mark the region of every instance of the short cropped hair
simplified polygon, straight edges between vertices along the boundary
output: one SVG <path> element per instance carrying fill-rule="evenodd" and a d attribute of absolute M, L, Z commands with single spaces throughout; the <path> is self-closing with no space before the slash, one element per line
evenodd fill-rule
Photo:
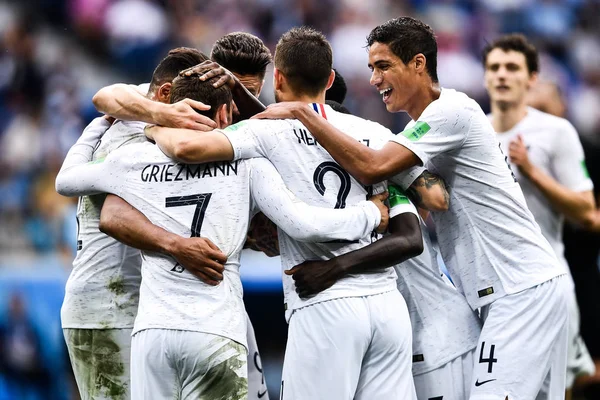
<path fill-rule="evenodd" d="M 184 47 L 180 47 L 170 50 L 165 58 L 161 60 L 155 69 L 152 78 L 149 91 L 152 92 L 162 85 L 173 81 L 178 76 L 179 72 L 208 60 L 206 55 L 194 48 Z"/>
<path fill-rule="evenodd" d="M 234 32 L 226 35 L 217 40 L 213 46 L 211 53 L 211 59 L 232 72 L 242 75 L 256 75 L 263 79 L 265 75 L 267 66 L 271 63 L 272 59 L 271 53 L 261 39 L 251 34 L 243 32 Z"/>
<path fill-rule="evenodd" d="M 333 56 L 330 44 L 322 33 L 309 27 L 293 28 L 282 35 L 276 47 L 275 54 L 275 67 L 282 72 L 293 91 L 298 94 L 316 95 L 325 89 L 332 70 Z"/>
<path fill-rule="evenodd" d="M 347 92 L 347 87 L 345 81 L 343 77 L 338 70 L 334 69 L 335 73 L 335 78 L 333 82 L 331 87 L 326 91 L 326 100 L 333 100 L 341 105 L 345 99 Z"/>
<path fill-rule="evenodd" d="M 529 42 L 525 36 L 521 34 L 514 33 L 499 37 L 484 48 L 482 52 L 482 61 L 484 66 L 486 65 L 487 57 L 492 50 L 499 48 L 505 52 L 512 51 L 518 52 L 524 55 L 529 73 L 534 73 L 539 72 L 539 56 L 537 50 L 534 45 Z"/>
<path fill-rule="evenodd" d="M 415 56 L 420 53 L 424 55 L 426 59 L 426 71 L 434 83 L 438 83 L 437 66 L 437 43 L 434 32 L 430 26 L 417 19 L 405 16 L 390 20 L 385 23 L 378 26 L 371 31 L 367 38 L 367 46 L 370 47 L 376 42 L 388 45 L 393 54 L 400 58 L 405 65 L 409 63 Z"/>
<path fill-rule="evenodd" d="M 230 88 L 226 85 L 216 88 L 212 85 L 219 80 L 219 77 L 214 77 L 202 82 L 197 74 L 189 76 L 178 76 L 173 80 L 170 92 L 170 104 L 187 98 L 201 102 L 212 107 L 208 110 L 196 110 L 199 114 L 204 115 L 214 120 L 218 109 L 221 105 L 226 104 L 230 108 L 232 100 L 232 94 Z"/>

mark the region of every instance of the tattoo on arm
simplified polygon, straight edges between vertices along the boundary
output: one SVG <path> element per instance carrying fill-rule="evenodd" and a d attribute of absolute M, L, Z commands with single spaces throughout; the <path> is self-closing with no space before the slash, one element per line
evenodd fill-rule
<path fill-rule="evenodd" d="M 413 182 L 413 183 L 406 191 L 406 193 L 409 198 L 416 206 L 427 209 L 427 207 L 420 192 L 419 191 L 432 189 L 435 186 L 440 188 L 444 197 L 446 204 L 449 204 L 449 195 L 445 181 L 441 177 L 426 170 Z"/>

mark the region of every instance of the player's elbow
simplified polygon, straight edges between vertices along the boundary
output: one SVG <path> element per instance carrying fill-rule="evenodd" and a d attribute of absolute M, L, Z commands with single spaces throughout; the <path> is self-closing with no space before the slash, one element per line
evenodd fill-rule
<path fill-rule="evenodd" d="M 385 171 L 381 166 L 374 163 L 370 163 L 363 166 L 357 173 L 355 177 L 358 181 L 364 185 L 372 185 L 380 182 L 386 179 L 386 175 Z"/>
<path fill-rule="evenodd" d="M 103 207 L 100 217 L 99 228 L 100 231 L 110 236 L 111 236 L 114 231 L 116 224 L 116 219 L 114 215 L 110 210 L 106 210 L 106 207 Z"/>
<path fill-rule="evenodd" d="M 592 210 L 589 212 L 585 212 L 580 219 L 579 222 L 583 229 L 591 231 L 600 231 L 600 213 L 596 210 Z"/>
<path fill-rule="evenodd" d="M 55 188 L 56 192 L 63 196 L 70 197 L 76 196 L 75 195 L 70 189 L 70 185 L 68 185 L 67 178 L 66 178 L 64 173 L 61 172 L 60 171 L 55 180 Z"/>
<path fill-rule="evenodd" d="M 97 111 L 104 113 L 106 110 L 106 99 L 110 97 L 110 86 L 108 87 L 104 87 L 97 92 L 96 93 L 92 98 L 92 102 Z"/>
<path fill-rule="evenodd" d="M 420 229 L 418 226 L 416 229 L 412 230 L 410 234 L 406 238 L 408 242 L 408 249 L 406 253 L 409 258 L 415 257 L 419 255 L 424 251 L 424 247 L 422 234 Z"/>
<path fill-rule="evenodd" d="M 191 141 L 189 140 L 178 140 L 173 144 L 171 153 L 172 157 L 181 162 L 188 163 L 200 162 L 201 158 L 202 158 L 204 153 L 202 148 L 200 148 Z"/>

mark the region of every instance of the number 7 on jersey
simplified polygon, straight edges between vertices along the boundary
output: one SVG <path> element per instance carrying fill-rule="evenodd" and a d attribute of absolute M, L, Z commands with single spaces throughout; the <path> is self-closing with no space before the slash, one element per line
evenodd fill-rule
<path fill-rule="evenodd" d="M 178 207 L 194 205 L 196 206 L 191 225 L 191 237 L 200 237 L 200 234 L 206 210 L 208 206 L 212 193 L 206 193 L 202 194 L 197 194 L 193 195 L 169 197 L 165 199 L 165 205 L 167 208 L 172 207 Z"/>

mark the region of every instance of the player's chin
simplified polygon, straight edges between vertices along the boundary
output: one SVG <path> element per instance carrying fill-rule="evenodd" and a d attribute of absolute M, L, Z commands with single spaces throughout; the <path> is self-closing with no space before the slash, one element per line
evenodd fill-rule
<path fill-rule="evenodd" d="M 401 107 L 400 107 L 394 103 L 386 103 L 385 106 L 386 106 L 386 110 L 391 113 L 394 113 L 402 111 Z"/>

